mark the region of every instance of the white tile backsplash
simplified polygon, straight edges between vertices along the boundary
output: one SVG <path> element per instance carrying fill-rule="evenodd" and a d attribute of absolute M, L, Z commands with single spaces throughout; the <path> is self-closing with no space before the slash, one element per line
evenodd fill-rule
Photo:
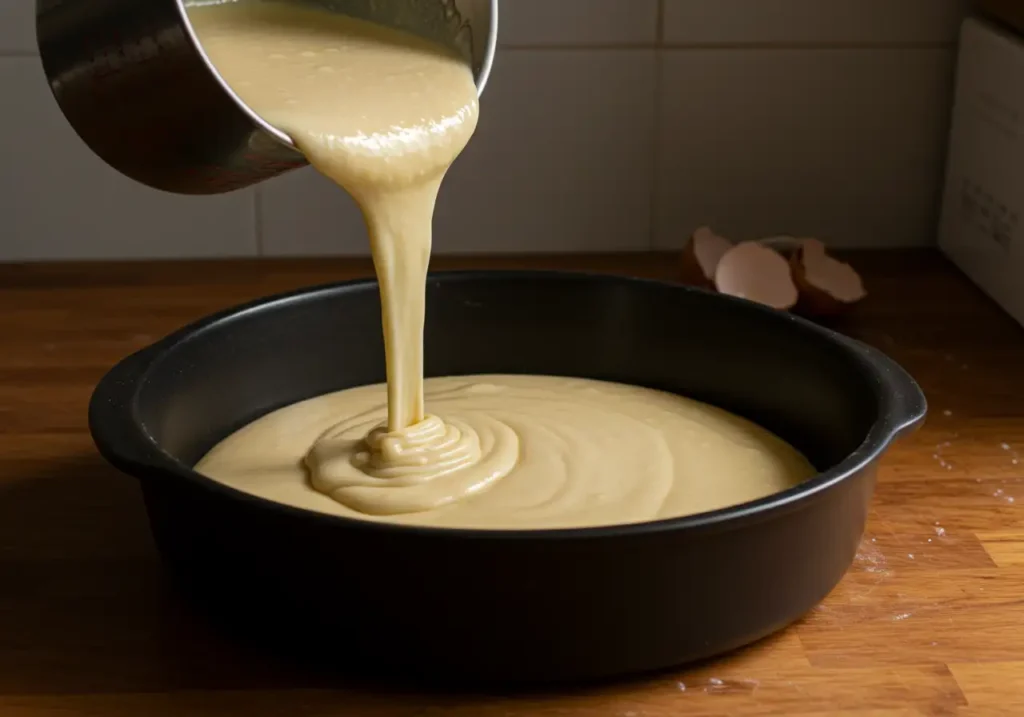
<path fill-rule="evenodd" d="M 364 224 L 358 207 L 348 195 L 311 168 L 304 168 L 266 182 L 259 189 L 259 211 L 260 245 L 264 254 L 278 256 L 329 255 L 368 255 L 368 241 Z"/>
<path fill-rule="evenodd" d="M 502 0 L 499 56 L 483 101 L 480 131 L 443 186 L 435 220 L 435 245 L 438 252 L 598 251 L 677 247 L 694 226 L 707 222 L 738 238 L 781 232 L 814 234 L 850 246 L 898 246 L 932 242 L 949 104 L 955 34 L 966 0 Z M 0 118 L 0 209 L 7 220 L 0 233 L 0 260 L 204 256 L 366 254 L 367 244 L 360 214 L 348 197 L 308 169 L 249 190 L 215 198 L 177 197 L 138 186 L 106 167 L 83 146 L 58 111 L 34 58 L 34 0 L 0 1 L 0 82 L 10 98 Z"/>
<path fill-rule="evenodd" d="M 657 40 L 658 16 L 658 0 L 505 0 L 500 7 L 499 40 L 504 45 L 547 45 L 564 46 L 654 44 Z"/>
<path fill-rule="evenodd" d="M 0 0 L 0 55 L 16 53 L 34 53 L 36 49 L 35 24 L 35 0 Z"/>
<path fill-rule="evenodd" d="M 870 45 L 900 43 L 926 43 L 951 42 L 955 39 L 968 0 L 664 0 L 664 41 L 669 44 L 715 45 L 720 44 L 798 44 L 861 43 Z"/>
<path fill-rule="evenodd" d="M 38 58 L 25 57 L 0 60 L 0 86 L 17 101 L 5 103 L 2 115 L 3 130 L 0 134 L 0 195 L 0 259 L 13 260 L 236 256 L 256 254 L 252 191 L 244 191 L 218 197 L 182 197 L 151 190 L 124 177 L 95 157 L 64 120 L 47 86 Z"/>
<path fill-rule="evenodd" d="M 481 130 L 447 178 L 439 200 L 435 225 L 437 249 L 451 252 L 582 251 L 645 250 L 649 245 L 653 180 L 656 56 L 655 50 L 508 51 L 482 100 Z"/>
<path fill-rule="evenodd" d="M 855 50 L 710 50 L 665 52 L 663 59 L 655 246 L 677 248 L 694 229 L 706 223 L 730 238 L 751 239 L 780 234 L 819 237 L 838 246 L 894 246 L 932 243 L 942 166 L 942 152 L 950 100 L 951 50 L 891 50 L 866 52 Z"/>
<path fill-rule="evenodd" d="M 655 50 L 507 50 L 501 57 L 482 100 L 481 124 L 471 144 L 449 172 L 441 192 L 434 222 L 434 246 L 438 252 L 590 251 L 643 250 L 649 247 L 655 104 Z M 314 173 L 306 170 L 268 185 L 261 196 L 264 251 L 277 255 L 367 252 L 367 244 L 358 211 L 347 196 Z"/>

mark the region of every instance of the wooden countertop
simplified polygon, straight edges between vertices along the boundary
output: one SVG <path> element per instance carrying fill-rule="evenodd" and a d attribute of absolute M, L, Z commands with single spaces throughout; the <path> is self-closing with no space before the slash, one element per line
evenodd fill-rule
<path fill-rule="evenodd" d="M 136 485 L 100 461 L 87 434 L 86 404 L 95 382 L 116 360 L 190 320 L 255 296 L 369 273 L 367 261 L 278 261 L 0 266 L 0 715 L 7 717 L 157 717 L 242 715 L 291 717 L 452 715 L 464 717 L 668 717 L 678 715 L 843 715 L 853 717 L 1024 715 L 1024 333 L 935 252 L 857 253 L 850 258 L 865 274 L 872 296 L 838 327 L 886 351 L 916 375 L 929 397 L 932 413 L 924 429 L 892 449 L 884 464 L 866 536 L 853 568 L 831 596 L 797 625 L 753 647 L 707 664 L 620 683 L 526 695 L 427 695 L 322 682 L 246 652 L 187 613 L 168 590 L 156 559 Z M 675 257 L 650 256 L 444 260 L 439 266 L 582 268 L 673 278 Z"/>

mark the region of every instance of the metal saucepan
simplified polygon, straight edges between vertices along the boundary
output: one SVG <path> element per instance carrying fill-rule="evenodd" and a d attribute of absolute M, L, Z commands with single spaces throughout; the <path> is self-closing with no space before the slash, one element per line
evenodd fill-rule
<path fill-rule="evenodd" d="M 111 166 L 137 181 L 159 189 L 184 194 L 214 194 L 241 188 L 307 164 L 288 137 L 249 109 L 225 83 L 204 52 L 188 20 L 187 7 L 221 0 L 37 0 L 37 36 L 43 67 L 55 97 L 66 118 L 90 148 Z M 395 27 L 441 42 L 460 51 L 471 65 L 481 92 L 487 80 L 495 52 L 499 0 L 276 0 L 314 6 Z"/>

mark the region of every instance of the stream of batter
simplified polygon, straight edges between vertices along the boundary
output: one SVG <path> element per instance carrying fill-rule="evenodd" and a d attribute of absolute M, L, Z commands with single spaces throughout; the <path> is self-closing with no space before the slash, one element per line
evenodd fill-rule
<path fill-rule="evenodd" d="M 211 61 L 240 99 L 271 124 L 289 135 L 315 168 L 349 192 L 363 210 L 380 289 L 387 383 L 322 396 L 271 413 L 224 440 L 198 463 L 195 470 L 235 488 L 292 506 L 364 519 L 437 526 L 522 529 L 623 524 L 701 512 L 755 499 L 787 488 L 813 474 L 813 468 L 796 450 L 760 427 L 718 409 L 674 395 L 636 387 L 567 378 L 535 376 L 450 377 L 423 381 L 423 330 L 433 208 L 443 176 L 474 134 L 478 115 L 478 95 L 470 68 L 459 55 L 421 39 L 344 16 L 273 2 L 234 2 L 190 9 L 190 19 Z"/>

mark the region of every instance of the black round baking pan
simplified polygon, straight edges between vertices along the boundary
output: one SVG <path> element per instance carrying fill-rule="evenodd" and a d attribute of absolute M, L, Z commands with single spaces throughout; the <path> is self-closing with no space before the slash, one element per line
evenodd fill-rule
<path fill-rule="evenodd" d="M 922 422 L 927 408 L 922 391 L 902 368 L 873 348 L 798 318 L 735 299 L 672 284 L 599 275 L 547 272 L 459 272 L 430 275 L 426 337 L 426 374 L 529 373 L 605 379 L 672 391 L 720 406 L 772 430 L 804 453 L 821 473 L 787 492 L 712 513 L 628 526 L 534 531 L 485 531 L 392 526 L 309 512 L 258 499 L 214 482 L 190 470 L 209 448 L 241 426 L 274 409 L 327 392 L 385 380 L 378 291 L 375 281 L 343 283 L 262 300 L 200 321 L 123 360 L 99 383 L 90 405 L 90 428 L 102 456 L 140 483 L 156 543 L 179 586 L 254 639 L 395 674 L 503 683 L 594 679 L 662 668 L 707 658 L 753 642 L 797 620 L 831 591 L 851 564 L 863 532 L 879 461 L 894 439 Z"/>

